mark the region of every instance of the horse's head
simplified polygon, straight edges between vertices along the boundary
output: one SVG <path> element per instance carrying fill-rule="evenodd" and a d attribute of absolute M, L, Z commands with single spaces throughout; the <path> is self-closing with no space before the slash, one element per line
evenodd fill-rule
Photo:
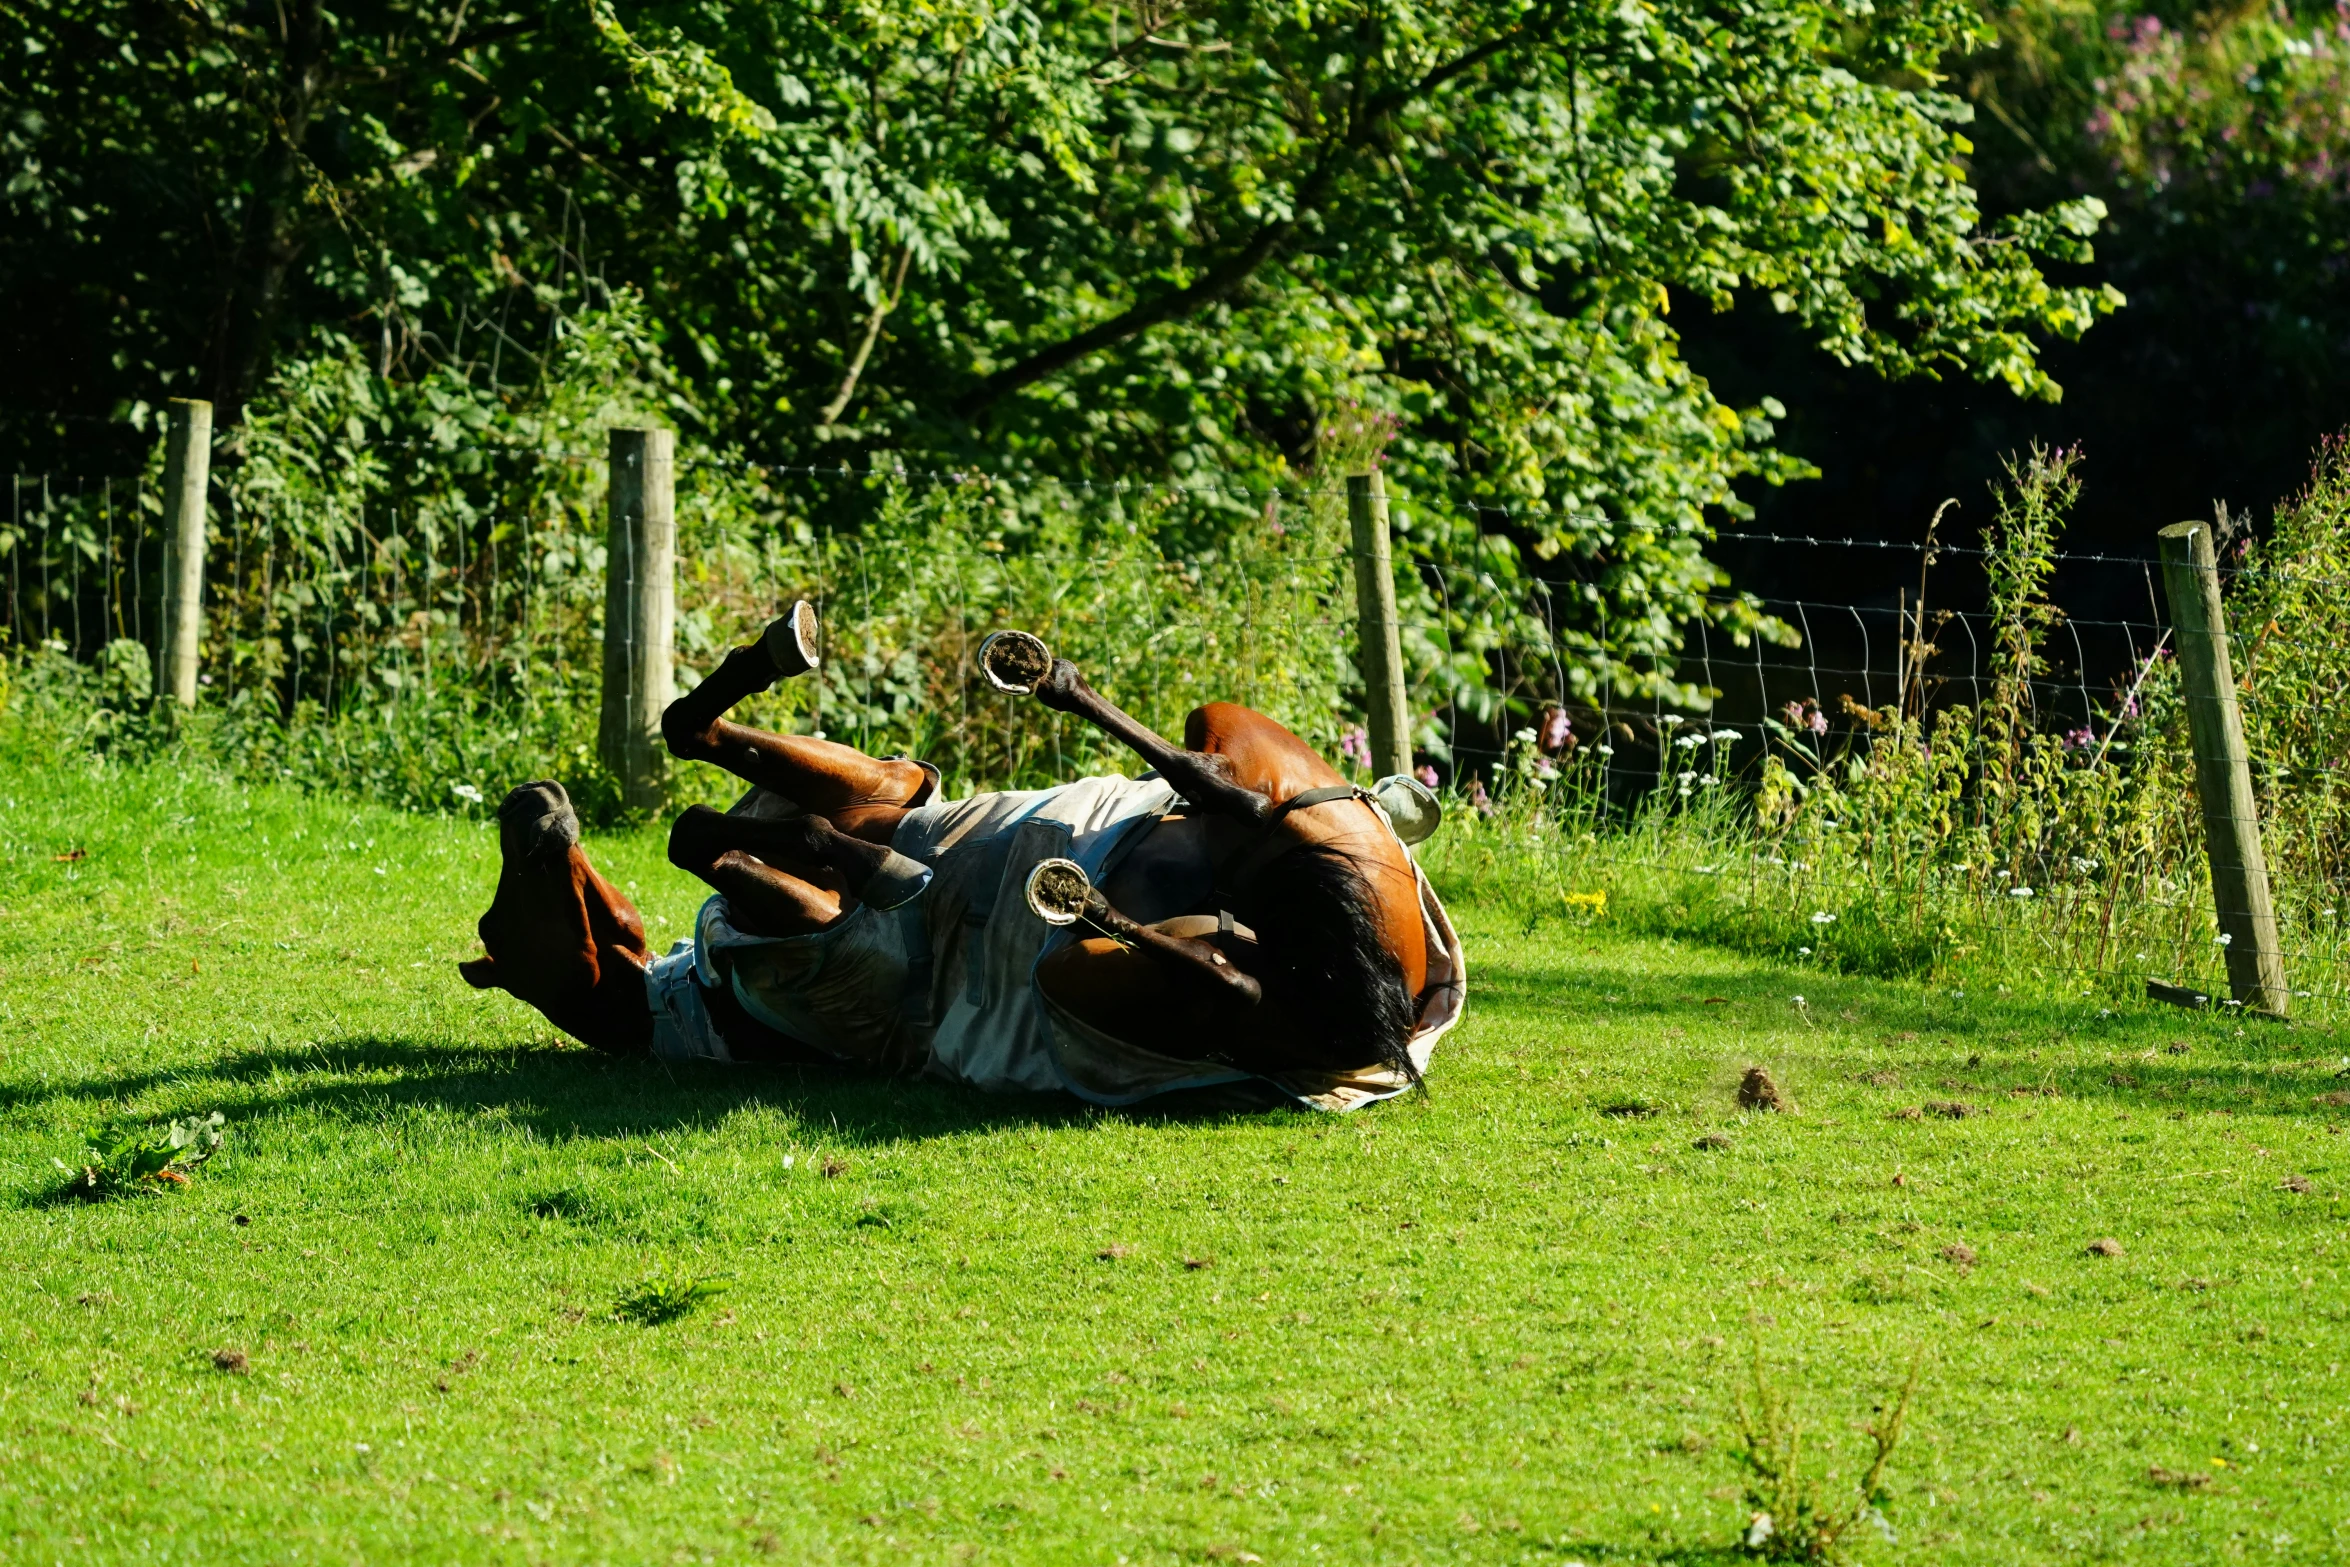
<path fill-rule="evenodd" d="M 1263 847 L 1249 852 L 1234 906 L 1254 924 L 1276 971 L 1266 974 L 1268 999 L 1296 1008 L 1295 1041 L 1304 1059 L 1325 1065 L 1361 1064 L 1346 1057 L 1366 1039 L 1375 1041 L 1382 1059 L 1398 1065 L 1430 967 L 1416 871 L 1406 848 L 1366 805 L 1343 800 L 1285 814 Z M 1234 704 L 1213 703 L 1194 710 L 1186 719 L 1185 748 L 1223 757 L 1233 778 L 1279 805 L 1311 790 L 1344 783 L 1338 771 L 1294 733 L 1264 714 Z"/>
<path fill-rule="evenodd" d="M 581 846 L 578 818 L 561 786 L 550 779 L 514 788 L 498 808 L 502 867 L 494 899 L 477 926 L 486 955 L 460 964 L 461 975 L 476 988 L 501 988 L 533 1006 L 564 1032 L 596 1048 L 627 1051 L 642 1048 L 650 1037 L 651 1019 L 643 978 L 648 952 L 641 917 L 628 900 L 593 868 Z"/>

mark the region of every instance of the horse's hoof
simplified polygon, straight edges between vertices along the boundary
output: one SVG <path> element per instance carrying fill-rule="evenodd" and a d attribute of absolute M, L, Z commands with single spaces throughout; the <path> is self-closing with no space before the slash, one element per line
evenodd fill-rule
<path fill-rule="evenodd" d="M 799 599 L 764 629 L 760 642 L 779 678 L 789 678 L 806 672 L 820 663 L 821 647 L 819 618 L 813 604 Z"/>
<path fill-rule="evenodd" d="M 999 631 L 986 638 L 979 651 L 978 662 L 983 674 L 996 689 L 1011 694 L 1031 695 L 1051 669 L 1052 657 L 1045 643 L 1034 635 L 1023 631 Z"/>

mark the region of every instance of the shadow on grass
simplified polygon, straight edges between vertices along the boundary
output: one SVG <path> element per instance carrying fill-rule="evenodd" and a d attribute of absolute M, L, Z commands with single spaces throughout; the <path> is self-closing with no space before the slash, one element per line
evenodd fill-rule
<path fill-rule="evenodd" d="M 1111 1115 L 1152 1122 L 1238 1120 L 1279 1114 L 1315 1115 L 1244 1091 L 1171 1095 L 1132 1110 L 1104 1110 L 1063 1095 L 995 1095 L 941 1083 L 885 1078 L 832 1067 L 684 1064 L 604 1056 L 583 1048 L 480 1049 L 361 1037 L 294 1049 L 245 1051 L 199 1067 L 0 1087 L 0 1111 L 76 1099 L 118 1103 L 151 1093 L 227 1112 L 232 1122 L 305 1111 L 352 1120 L 378 1120 L 406 1110 L 440 1111 L 461 1117 L 491 1116 L 551 1141 L 635 1137 L 710 1124 L 744 1110 L 769 1110 L 827 1126 L 827 1140 L 865 1146 L 1023 1128 L 1067 1127 Z"/>

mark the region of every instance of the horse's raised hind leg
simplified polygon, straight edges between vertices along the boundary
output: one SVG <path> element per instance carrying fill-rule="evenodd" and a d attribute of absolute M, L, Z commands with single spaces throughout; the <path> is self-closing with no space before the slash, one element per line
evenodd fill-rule
<path fill-rule="evenodd" d="M 929 879 L 928 868 L 883 846 L 840 832 L 826 819 L 812 815 L 781 821 L 735 816 L 695 804 L 674 821 L 669 840 L 669 858 L 674 865 L 709 882 L 714 868 L 744 857 L 823 891 L 832 901 L 832 914 L 837 917 L 841 893 L 883 909 L 893 908 L 919 892 Z"/>
<path fill-rule="evenodd" d="M 848 746 L 807 736 L 781 736 L 729 721 L 725 715 L 741 701 L 814 667 L 819 660 L 817 619 L 813 607 L 801 600 L 767 628 L 758 641 L 732 650 L 706 680 L 665 709 L 661 729 L 670 752 L 679 759 L 708 762 L 832 821 L 844 834 L 885 846 L 905 810 L 922 801 L 932 787 L 929 771 L 910 761 L 876 759 Z"/>

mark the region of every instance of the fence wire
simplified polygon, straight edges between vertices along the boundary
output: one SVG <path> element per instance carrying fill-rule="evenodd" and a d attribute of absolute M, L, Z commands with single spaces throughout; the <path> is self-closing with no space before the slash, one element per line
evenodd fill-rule
<path fill-rule="evenodd" d="M 1789 598 L 1739 601 L 1793 629 L 1792 644 L 1725 634 L 1722 613 L 1696 618 L 1642 695 L 1621 694 L 1612 664 L 1589 689 L 1587 648 L 1608 626 L 1562 627 L 1558 594 L 1438 561 L 1415 568 L 1424 610 L 1409 619 L 1422 765 L 1491 831 L 1520 831 L 1567 874 L 1639 875 L 1732 891 L 1744 919 L 1786 921 L 1792 956 L 1822 960 L 1858 925 L 1883 935 L 1900 909 L 1945 965 L 1970 934 L 2052 977 L 2108 990 L 2150 979 L 2225 999 L 2224 961 L 2189 778 L 2152 709 L 2178 701 L 2154 560 L 2088 552 L 2054 557 L 2125 582 L 2147 605 L 2145 618 L 2053 617 L 2023 665 L 1987 609 Z M 1042 635 L 1093 649 L 1096 681 L 1162 725 L 1190 702 L 1221 697 L 1272 710 L 1327 750 L 1368 757 L 1350 721 L 1353 553 L 1327 528 L 1245 534 L 1254 555 L 1227 547 L 1129 569 L 1153 543 L 1136 533 L 1118 563 L 1040 587 L 1022 551 L 934 535 L 767 527 L 726 560 L 695 555 L 694 475 L 754 466 L 768 480 L 865 487 L 876 516 L 910 494 L 1049 488 L 1098 521 L 1186 500 L 1337 506 L 1341 487 L 1067 479 L 949 469 L 797 469 L 703 458 L 681 462 L 680 658 L 706 662 L 792 595 L 818 600 L 834 655 L 774 718 L 870 749 L 897 746 L 966 758 L 961 782 L 1040 782 L 1104 761 L 1102 746 L 984 686 L 972 664 L 978 643 L 1012 608 L 1040 606 Z M 431 698 L 437 686 L 554 686 L 583 701 L 595 683 L 606 533 L 593 453 L 529 453 L 570 487 L 536 508 L 450 517 L 360 509 L 325 524 L 252 505 L 214 513 L 206 559 L 205 701 L 259 703 L 290 719 Z M 1 532 L 7 648 L 128 670 L 157 656 L 166 551 L 157 485 L 136 476 L 15 475 Z M 2334 891 L 2350 868 L 2349 766 L 2295 748 L 2297 706 L 2247 676 L 2239 693 L 2276 894 L 2279 944 L 2295 999 L 2330 1017 L 2350 998 L 2350 921 Z M 1980 558 L 1986 550 L 1940 542 L 1744 533 L 1729 538 L 1818 550 Z M 2267 626 L 2229 634 L 2240 676 L 2269 660 L 2330 655 L 2331 643 Z M 1947 801 L 1897 806 L 1873 780 L 1937 778 Z M 2226 559 L 2230 580 L 2324 578 Z M 1669 703 L 1665 664 L 1707 700 Z M 1926 927 L 1955 910 L 1967 928 L 1948 938 Z"/>

